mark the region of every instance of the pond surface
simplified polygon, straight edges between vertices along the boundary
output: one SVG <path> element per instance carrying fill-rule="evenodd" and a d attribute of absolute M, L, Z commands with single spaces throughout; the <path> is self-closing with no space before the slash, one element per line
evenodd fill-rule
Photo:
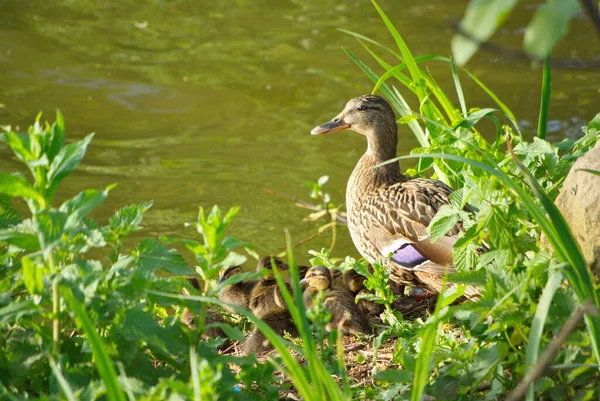
<path fill-rule="evenodd" d="M 283 229 L 288 228 L 296 242 L 314 233 L 317 224 L 301 221 L 309 212 L 295 206 L 291 200 L 263 191 L 263 187 L 309 201 L 309 190 L 302 183 L 329 174 L 328 188 L 336 202 L 343 202 L 345 182 L 365 146 L 364 139 L 350 132 L 316 138 L 309 135 L 310 128 L 335 116 L 349 98 L 371 91 L 372 85 L 340 48 L 346 47 L 368 60 L 357 41 L 336 29 L 342 28 L 358 32 L 393 47 L 393 41 L 369 1 L 240 0 L 223 2 L 173 1 L 71 1 L 3 0 L 0 16 L 0 123 L 27 128 L 40 110 L 50 120 L 58 107 L 65 115 L 69 139 L 79 139 L 91 131 L 97 133 L 79 171 L 64 182 L 59 198 L 63 199 L 85 188 L 100 188 L 119 183 L 96 216 L 102 222 L 123 205 L 152 199 L 156 202 L 145 220 L 146 235 L 193 236 L 193 230 L 182 225 L 195 220 L 198 206 L 242 207 L 232 233 L 253 243 L 260 253 L 279 252 L 285 248 Z M 464 1 L 406 0 L 402 2 L 380 1 L 415 54 L 449 54 L 452 31 L 448 22 L 464 14 Z M 524 62 L 506 61 L 495 55 L 480 53 L 467 66 L 513 110 L 526 134 L 532 134 L 537 120 L 541 71 Z M 579 135 L 580 128 L 600 110 L 598 104 L 600 83 L 598 71 L 558 70 L 554 71 L 550 129 L 551 139 Z M 565 58 L 588 58 L 597 56 L 598 39 L 584 16 L 575 19 L 571 32 L 556 53 Z M 493 40 L 520 49 L 523 31 L 537 3 L 523 4 Z M 463 78 L 468 107 L 494 107 L 492 101 Z M 356 255 L 345 228 L 339 232 L 335 256 Z M 451 91 L 452 79 L 448 65 L 430 65 L 438 83 Z M 0 147 L 0 171 L 21 169 L 6 147 Z M 399 152 L 404 155 L 417 145 L 409 130 L 401 126 Z M 300 247 L 300 260 L 305 260 L 307 248 L 319 249 L 331 240 L 326 235 Z"/>

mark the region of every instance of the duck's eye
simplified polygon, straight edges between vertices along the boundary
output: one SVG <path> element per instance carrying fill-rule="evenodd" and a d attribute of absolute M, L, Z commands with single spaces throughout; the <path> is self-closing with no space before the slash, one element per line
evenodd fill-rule
<path fill-rule="evenodd" d="M 362 105 L 359 105 L 357 108 L 357 110 L 362 111 L 366 110 L 366 106 Z"/>

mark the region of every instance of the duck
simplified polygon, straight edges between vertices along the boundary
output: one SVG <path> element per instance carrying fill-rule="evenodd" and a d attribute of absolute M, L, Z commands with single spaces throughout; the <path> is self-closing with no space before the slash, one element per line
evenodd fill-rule
<path fill-rule="evenodd" d="M 350 292 L 344 289 L 332 288 L 332 276 L 330 270 L 320 264 L 309 269 L 304 280 L 308 285 L 303 294 L 303 299 L 307 308 L 311 306 L 313 298 L 318 292 L 328 290 L 324 302 L 325 306 L 332 317 L 328 329 L 342 327 L 342 331 L 357 334 L 370 334 L 371 331 L 368 318 L 358 307 L 355 303 L 353 297 Z"/>
<path fill-rule="evenodd" d="M 226 348 L 229 344 L 229 339 L 223 330 L 219 327 L 212 326 L 214 327 L 208 327 L 202 337 L 206 339 L 209 338 L 215 339 L 220 337 L 226 339 L 225 343 L 219 348 Z M 196 331 L 196 315 L 188 308 L 184 308 L 180 318 L 181 321 L 192 330 Z M 208 307 L 205 316 L 205 326 L 217 323 L 224 323 L 224 321 L 220 314 L 212 307 Z M 188 277 L 187 281 L 195 290 L 199 291 L 200 289 L 199 280 L 195 277 Z M 190 295 L 189 289 L 183 288 L 183 295 Z"/>
<path fill-rule="evenodd" d="M 218 297 L 223 301 L 249 310 L 251 292 L 257 284 L 258 280 L 239 281 L 238 283 L 227 286 L 221 290 Z M 232 277 L 243 273 L 241 266 L 232 266 L 222 272 L 218 281 L 219 284 Z M 235 311 L 225 308 L 230 312 L 235 313 Z"/>
<path fill-rule="evenodd" d="M 251 290 L 249 298 L 249 310 L 258 317 L 262 317 L 270 312 L 278 310 L 285 310 L 287 307 L 272 272 L 261 277 Z M 274 267 L 280 270 L 287 270 L 288 266 L 284 264 L 279 258 L 273 258 L 276 266 L 272 266 L 270 257 L 264 257 L 257 263 L 257 271 L 260 272 L 265 269 L 271 271 Z M 291 291 L 289 284 L 287 289 Z"/>
<path fill-rule="evenodd" d="M 442 206 L 451 204 L 450 200 L 451 188 L 439 180 L 409 177 L 401 173 L 398 161 L 380 165 L 396 157 L 398 137 L 395 113 L 389 103 L 380 96 L 368 94 L 351 99 L 340 113 L 331 120 L 312 129 L 310 135 L 321 135 L 343 130 L 352 130 L 366 137 L 367 149 L 356 165 L 348 180 L 346 190 L 347 225 L 354 245 L 363 258 L 370 263 L 390 263 L 392 269 L 391 278 L 400 285 L 423 288 L 433 293 L 439 293 L 442 288 L 445 274 L 456 273 L 452 253 L 452 249 L 462 228 L 460 221 L 443 237 L 434 242 L 430 241 L 427 231 L 428 225 Z M 464 295 L 475 298 L 479 296 L 479 288 L 467 285 Z M 464 209 L 471 211 L 468 205 Z"/>
<path fill-rule="evenodd" d="M 287 334 L 293 337 L 299 337 L 299 332 L 288 310 L 273 310 L 264 314 L 261 318 L 261 320 L 271 327 L 275 332 L 281 336 Z M 274 349 L 270 342 L 260 330 L 256 327 L 254 327 L 242 345 L 242 353 L 246 355 L 252 353 L 259 355 Z"/>
<path fill-rule="evenodd" d="M 367 279 L 354 270 L 350 269 L 344 273 L 343 280 L 344 284 L 355 297 L 360 294 L 367 293 L 369 291 L 365 288 L 364 281 Z M 359 299 L 355 301 L 360 309 L 367 315 L 379 316 L 385 309 L 384 305 L 364 299 Z"/>

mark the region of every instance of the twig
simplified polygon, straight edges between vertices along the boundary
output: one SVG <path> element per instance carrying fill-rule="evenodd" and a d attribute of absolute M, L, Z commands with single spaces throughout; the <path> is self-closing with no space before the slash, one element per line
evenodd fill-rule
<path fill-rule="evenodd" d="M 596 0 L 580 0 L 583 9 L 585 9 L 587 13 L 595 27 L 600 38 L 600 14 Z"/>
<path fill-rule="evenodd" d="M 576 328 L 583 318 L 585 314 L 596 316 L 598 312 L 597 308 L 589 301 L 585 301 L 580 307 L 576 309 L 563 326 L 552 342 L 548 346 L 539 359 L 537 364 L 533 370 L 525 377 L 521 381 L 505 401 L 518 401 L 523 399 L 529 387 L 537 379 L 545 374 L 561 347 L 568 337 Z"/>
<path fill-rule="evenodd" d="M 532 58 L 522 50 L 509 48 L 497 44 L 489 41 L 479 39 L 469 32 L 462 28 L 458 20 L 450 20 L 449 23 L 452 29 L 458 34 L 479 46 L 483 50 L 509 60 L 520 61 L 535 61 L 542 62 L 543 59 Z M 589 70 L 596 70 L 600 69 L 600 59 L 566 59 L 554 58 L 550 61 L 553 68 L 564 69 Z M 594 0 L 581 0 L 584 7 L 588 12 L 596 28 L 599 29 L 600 19 L 593 11 L 588 8 L 588 3 L 596 4 Z M 595 19 L 599 18 L 598 23 Z"/>

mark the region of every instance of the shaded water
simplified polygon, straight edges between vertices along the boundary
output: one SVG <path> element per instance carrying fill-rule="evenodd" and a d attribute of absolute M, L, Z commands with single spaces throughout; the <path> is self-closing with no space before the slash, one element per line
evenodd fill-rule
<path fill-rule="evenodd" d="M 59 196 L 63 198 L 85 188 L 119 184 L 96 215 L 102 222 L 121 205 L 155 199 L 145 224 L 148 235 L 194 235 L 182 223 L 195 220 L 198 205 L 242 206 L 232 233 L 255 244 L 260 253 L 281 251 L 284 247 L 283 228 L 289 228 L 295 240 L 311 235 L 317 226 L 300 220 L 309 212 L 295 207 L 292 201 L 261 191 L 265 187 L 308 200 L 308 189 L 301 184 L 326 174 L 331 177 L 329 188 L 335 201 L 343 201 L 345 182 L 365 146 L 363 139 L 349 132 L 315 139 L 309 135 L 310 128 L 336 115 L 348 98 L 371 91 L 371 83 L 341 50 L 342 45 L 369 59 L 354 39 L 336 30 L 342 28 L 356 31 L 392 46 L 393 42 L 370 2 L 277 0 L 212 2 L 186 0 L 138 2 L 3 0 L 0 11 L 0 123 L 26 128 L 41 109 L 49 120 L 58 107 L 66 118 L 69 139 L 79 139 L 91 131 L 97 134 L 80 170 L 66 181 Z M 464 13 L 464 1 L 433 0 L 428 2 L 406 0 L 401 3 L 380 1 L 415 54 L 449 54 L 451 30 L 447 21 Z M 485 82 L 515 113 L 526 133 L 531 133 L 536 125 L 541 71 L 532 69 L 529 64 L 504 61 L 491 54 L 479 54 L 467 67 Z M 579 135 L 579 128 L 597 113 L 600 83 L 598 71 L 554 71 L 550 129 L 552 139 Z M 588 58 L 597 54 L 598 41 L 585 18 L 576 18 L 570 36 L 557 52 L 564 57 Z M 523 30 L 536 5 L 524 5 L 493 40 L 519 48 Z M 468 107 L 493 107 L 492 101 L 463 78 Z M 450 91 L 453 82 L 447 65 L 432 64 L 431 68 L 439 83 Z M 345 229 L 340 231 L 335 255 L 356 254 Z M 8 149 L 0 147 L 0 171 L 11 171 L 20 168 Z M 399 152 L 404 154 L 417 144 L 407 129 L 401 127 Z M 322 238 L 301 247 L 317 249 L 329 243 L 329 238 Z"/>

